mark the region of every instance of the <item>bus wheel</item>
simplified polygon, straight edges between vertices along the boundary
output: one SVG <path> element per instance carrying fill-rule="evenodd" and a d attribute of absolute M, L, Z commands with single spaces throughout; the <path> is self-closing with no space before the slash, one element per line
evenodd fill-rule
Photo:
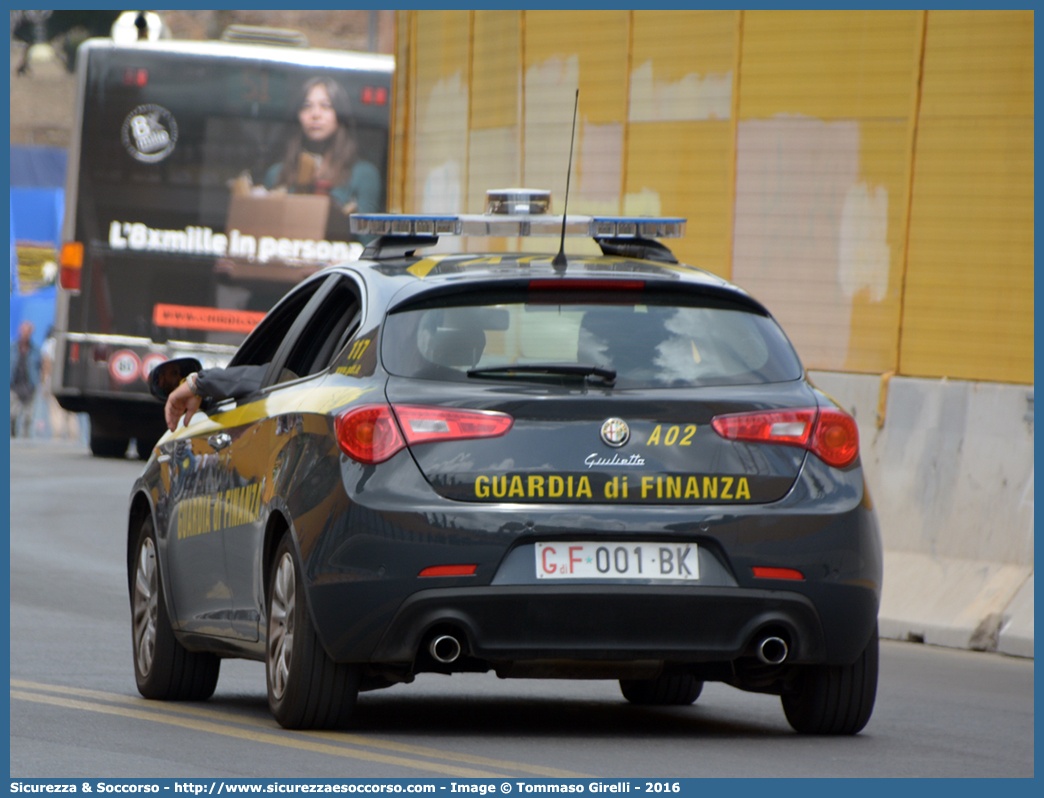
<path fill-rule="evenodd" d="M 144 461 L 149 459 L 159 439 L 160 435 L 153 432 L 149 432 L 144 434 L 138 434 L 135 439 L 138 459 Z"/>
<path fill-rule="evenodd" d="M 129 438 L 125 437 L 109 437 L 96 434 L 92 431 L 90 439 L 90 447 L 92 454 L 99 457 L 118 458 L 122 457 L 126 454 L 129 443 Z"/>

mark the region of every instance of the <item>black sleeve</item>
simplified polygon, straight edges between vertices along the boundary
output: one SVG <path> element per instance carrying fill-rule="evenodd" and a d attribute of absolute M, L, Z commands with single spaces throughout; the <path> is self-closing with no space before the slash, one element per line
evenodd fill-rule
<path fill-rule="evenodd" d="M 261 365 L 247 365 L 228 368 L 215 368 L 203 370 L 197 373 L 195 385 L 197 393 L 201 396 L 219 401 L 230 398 L 240 398 L 258 391 L 270 364 Z"/>

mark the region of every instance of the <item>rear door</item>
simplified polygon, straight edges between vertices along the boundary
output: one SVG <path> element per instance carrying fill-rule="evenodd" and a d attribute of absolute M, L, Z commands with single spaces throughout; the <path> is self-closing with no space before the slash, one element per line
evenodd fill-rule
<path fill-rule="evenodd" d="M 263 545 L 269 503 L 277 497 L 296 515 L 305 513 L 332 492 L 327 485 L 315 487 L 310 480 L 313 472 L 330 472 L 316 466 L 316 452 L 336 451 L 325 415 L 311 412 L 316 401 L 323 401 L 315 389 L 334 355 L 341 350 L 357 328 L 360 315 L 360 292 L 353 279 L 332 274 L 283 341 L 270 369 L 269 384 L 246 404 L 245 424 L 237 425 L 229 451 L 230 470 L 237 483 L 229 494 L 235 509 L 224 533 L 229 582 L 234 610 L 233 629 L 239 635 L 257 641 L 264 600 Z M 315 489 L 306 497 L 283 495 L 286 486 L 304 482 Z"/>
<path fill-rule="evenodd" d="M 742 301 L 695 293 L 646 291 L 620 282 L 621 289 L 520 291 L 440 298 L 388 315 L 381 354 L 390 376 L 386 395 L 394 406 L 422 405 L 500 411 L 514 418 L 510 430 L 500 437 L 424 443 L 410 448 L 428 482 L 443 496 L 464 501 L 491 502 L 747 504 L 774 501 L 788 493 L 806 454 L 801 448 L 724 440 L 710 425 L 715 416 L 746 411 L 816 406 L 795 353 L 775 321 Z"/>

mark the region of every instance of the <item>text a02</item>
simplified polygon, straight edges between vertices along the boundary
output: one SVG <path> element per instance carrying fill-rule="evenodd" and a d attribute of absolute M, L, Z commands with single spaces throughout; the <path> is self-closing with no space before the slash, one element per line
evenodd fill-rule
<path fill-rule="evenodd" d="M 575 541 L 536 543 L 535 549 L 537 578 L 542 579 L 639 579 L 695 581 L 699 579 L 698 546 L 692 543 L 609 542 Z"/>

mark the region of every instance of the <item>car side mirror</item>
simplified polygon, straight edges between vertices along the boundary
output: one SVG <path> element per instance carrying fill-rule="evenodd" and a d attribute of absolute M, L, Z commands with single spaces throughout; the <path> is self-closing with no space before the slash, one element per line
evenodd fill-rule
<path fill-rule="evenodd" d="M 168 360 L 154 367 L 150 373 L 148 382 L 151 394 L 162 402 L 166 402 L 168 396 L 191 374 L 199 371 L 203 368 L 201 362 L 195 358 L 185 357 Z"/>

